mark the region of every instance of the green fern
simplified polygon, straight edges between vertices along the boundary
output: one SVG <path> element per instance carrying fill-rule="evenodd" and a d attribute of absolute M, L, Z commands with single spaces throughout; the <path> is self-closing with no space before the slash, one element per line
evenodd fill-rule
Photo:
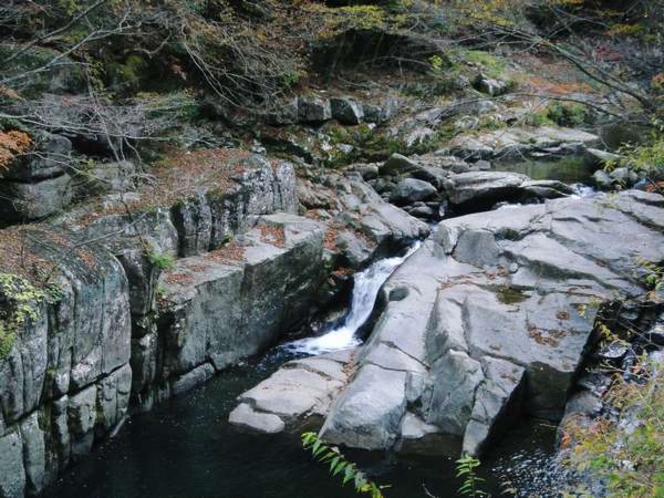
<path fill-rule="evenodd" d="M 470 455 L 466 454 L 456 461 L 457 478 L 463 478 L 463 482 L 457 491 L 462 495 L 473 498 L 486 497 L 490 495 L 488 493 L 480 489 L 485 480 L 477 476 L 476 470 L 480 465 L 480 461 Z"/>
<path fill-rule="evenodd" d="M 310 451 L 315 459 L 322 463 L 329 464 L 329 471 L 332 476 L 339 476 L 342 480 L 342 486 L 351 481 L 357 493 L 368 494 L 373 498 L 385 498 L 381 490 L 389 486 L 380 486 L 368 478 L 365 473 L 359 470 L 355 464 L 347 460 L 338 448 L 329 446 L 321 440 L 315 432 L 308 432 L 301 435 L 302 439 L 303 448 Z"/>
<path fill-rule="evenodd" d="M 148 250 L 146 254 L 147 259 L 155 266 L 162 270 L 167 270 L 172 269 L 175 264 L 175 258 L 167 253 L 159 253 L 154 251 Z"/>

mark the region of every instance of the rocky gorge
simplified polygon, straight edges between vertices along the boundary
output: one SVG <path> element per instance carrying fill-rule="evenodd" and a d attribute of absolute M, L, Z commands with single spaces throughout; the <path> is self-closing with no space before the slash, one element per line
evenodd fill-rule
<path fill-rule="evenodd" d="M 429 227 L 382 199 L 362 178 L 370 168 L 353 165 L 345 175 L 328 177 L 331 187 L 320 188 L 295 176 L 292 164 L 272 164 L 260 156 L 242 154 L 232 161 L 236 184 L 223 193 L 196 187 L 194 195 L 165 208 L 141 207 L 137 200 L 148 193 L 108 194 L 101 202 L 107 212 L 90 219 L 89 209 L 78 209 L 21 233 L 9 228 L 4 233 L 22 237 L 26 259 L 36 265 L 45 260 L 58 262 L 57 296 L 41 304 L 34 320 L 27 321 L 3 363 L 3 492 L 8 496 L 38 493 L 69 465 L 118 428 L 130 413 L 150 410 L 154 404 L 187 391 L 234 364 L 269 347 L 287 330 L 326 306 L 343 285 L 333 274 L 338 265 L 359 269 L 379 255 L 427 236 Z M 353 447 L 453 455 L 462 450 L 477 454 L 509 427 L 509 419 L 521 414 L 559 420 L 569 391 L 593 341 L 593 317 L 581 311 L 611 300 L 617 293 L 627 299 L 643 295 L 643 289 L 632 273 L 634 259 L 655 260 L 662 245 L 662 196 L 633 191 L 610 197 L 579 198 L 570 187 L 559 182 L 534 182 L 519 174 L 477 170 L 472 164 L 451 172 L 463 163 L 451 156 L 407 157 L 395 155 L 378 168 L 379 178 L 398 178 L 395 189 L 412 179 L 429 185 L 425 197 L 450 206 L 564 196 L 568 198 L 445 219 L 381 288 L 371 339 L 362 348 L 293 361 L 244 396 L 230 419 L 245 428 L 271 433 L 316 425 L 327 440 Z M 307 203 L 317 217 L 296 216 L 297 205 Z M 116 214 L 113 203 L 134 202 L 137 208 Z M 155 254 L 172 256 L 174 264 L 161 265 Z M 338 207 L 338 215 L 325 220 L 325 208 Z M 392 192 L 386 199 L 400 203 Z M 627 234 L 638 234 L 638 245 Z"/>
<path fill-rule="evenodd" d="M 385 455 L 392 462 L 421 457 L 437 463 L 463 455 L 487 458 L 508 438 L 533 422 L 557 428 L 556 448 L 563 459 L 577 428 L 594 428 L 600 418 L 626 419 L 609 395 L 618 370 L 627 383 L 647 383 L 640 356 L 656 357 L 663 344 L 664 202 L 657 111 L 644 106 L 635 82 L 625 92 L 613 78 L 603 94 L 593 69 L 539 41 L 513 48 L 492 43 L 463 44 L 441 26 L 464 25 L 461 6 L 442 7 L 424 2 L 369 3 L 209 2 L 204 5 L 116 5 L 105 16 L 123 14 L 115 27 L 95 12 L 102 3 L 21 12 L 16 19 L 0 12 L 0 109 L 0 498 L 71 494 L 61 482 L 92 462 L 144 421 L 198 396 L 211 406 L 191 408 L 224 433 L 213 442 L 240 441 L 225 458 L 236 461 L 274 443 L 271 461 L 291 452 L 293 436 L 312 429 L 330 445 Z M 133 491 L 93 491 L 91 495 L 107 498 L 172 493 L 139 478 Z M 102 26 L 70 50 L 59 47 L 61 31 Z M 22 21 L 34 17 L 34 25 L 62 24 L 32 41 Z M 162 456 L 177 468 L 201 458 L 176 451 Z M 128 30 L 126 41 L 162 40 L 144 53 L 120 41 Z M 528 28 L 541 33 L 541 24 L 527 8 Z M 488 5 L 468 18 L 486 23 Z M 205 50 L 225 60 L 217 64 L 206 63 Z M 264 471 L 228 466 L 229 474 Z M 283 484 L 282 497 L 301 492 Z M 246 27 L 249 31 L 227 32 L 228 26 Z M 192 44 L 193 32 L 206 35 Z M 325 487 L 320 496 L 337 496 Z"/>
<path fill-rule="evenodd" d="M 89 220 L 88 209 L 75 211 L 48 224 L 18 232 L 8 229 L 4 232 L 25 244 L 23 258 L 35 265 L 47 261 L 57 264 L 57 297 L 38 304 L 33 319 L 23 324 L 2 364 L 3 492 L 7 497 L 38 493 L 72 461 L 90 451 L 97 440 L 113 432 L 131 411 L 149 410 L 154 403 L 191 389 L 238 361 L 260 352 L 276 341 L 283 330 L 307 318 L 315 307 L 323 305 L 338 290 L 322 288 L 335 265 L 324 252 L 325 223 L 297 216 L 296 182 L 292 165 L 281 163 L 273 165 L 260 156 L 242 155 L 235 186 L 224 192 L 196 189 L 194 196 L 168 206 L 115 213 L 114 203 L 132 203 L 148 193 L 110 194 L 103 202 L 102 215 Z M 369 187 L 358 180 L 341 182 L 342 188 L 357 189 L 373 203 L 348 193 L 362 215 L 360 222 L 367 232 L 361 238 L 350 229 L 337 235 L 348 246 L 346 259 L 360 266 L 376 252 L 420 237 L 428 232 L 427 226 L 371 196 Z M 26 288 L 29 284 L 18 277 L 6 285 Z M 166 267 L 153 255 L 175 260 Z M 222 170 L 229 165 L 221 163 L 213 166 Z"/>

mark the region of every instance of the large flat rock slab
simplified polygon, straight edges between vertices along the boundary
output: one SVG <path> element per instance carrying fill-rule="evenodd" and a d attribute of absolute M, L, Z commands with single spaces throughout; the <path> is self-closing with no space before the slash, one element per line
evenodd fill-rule
<path fill-rule="evenodd" d="M 320 426 L 332 403 L 348 381 L 354 359 L 354 351 L 349 350 L 288 362 L 278 371 L 252 389 L 244 393 L 238 398 L 239 404 L 229 417 L 230 423 L 246 430 L 262 433 L 275 433 L 290 429 L 301 428 L 305 423 Z"/>
<path fill-rule="evenodd" d="M 601 138 L 594 134 L 575 129 L 551 126 L 534 128 L 511 128 L 507 130 L 497 130 L 477 135 L 461 135 L 455 138 L 450 142 L 449 146 L 453 154 L 466 159 L 499 159 L 524 157 L 534 153 L 567 154 L 598 146 Z"/>
<path fill-rule="evenodd" d="M 442 222 L 433 236 L 389 278 L 383 289 L 385 307 L 372 336 L 358 356 L 356 375 L 334 404 L 321 433 L 329 442 L 370 449 L 384 448 L 431 449 L 426 443 L 435 434 L 457 440 L 457 447 L 477 455 L 489 440 L 507 429 L 515 414 L 525 413 L 557 421 L 562 416 L 568 392 L 593 335 L 594 316 L 601 304 L 619 296 L 626 299 L 643 295 L 647 290 L 634 271 L 637 261 L 661 261 L 664 256 L 664 197 L 630 190 L 616 196 L 579 199 L 572 198 L 460 217 Z"/>

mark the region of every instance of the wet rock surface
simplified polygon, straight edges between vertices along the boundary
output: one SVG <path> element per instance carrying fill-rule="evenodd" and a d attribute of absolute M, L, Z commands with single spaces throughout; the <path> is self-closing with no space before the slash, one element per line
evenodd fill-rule
<path fill-rule="evenodd" d="M 330 272 L 337 268 L 363 268 L 382 251 L 393 250 L 427 234 L 429 227 L 382 199 L 360 176 L 332 176 L 323 187 L 302 180 L 297 188 L 293 165 L 256 155 L 243 156 L 242 169 L 237 169 L 231 182 L 206 184 L 168 205 L 168 196 L 155 205 L 151 192 L 122 183 L 136 171 L 127 164 L 106 164 L 102 196 L 94 199 L 95 212 L 85 204 L 35 229 L 25 254 L 57 263 L 58 300 L 40 307 L 39 318 L 26 325 L 0 363 L 0 444 L 10 456 L 0 461 L 3 471 L 0 488 L 7 497 L 38 493 L 72 462 L 88 453 L 122 423 L 130 409 L 144 411 L 165 400 L 188 391 L 232 365 L 269 347 L 287 330 L 301 322 L 339 293 L 345 278 L 330 279 Z M 311 392 L 320 415 L 326 412 L 333 392 L 344 384 L 343 362 L 334 360 L 321 370 L 321 382 Z M 275 432 L 290 424 L 299 414 L 277 419 L 261 414 L 253 401 L 242 417 Z M 300 203 L 307 203 L 318 214 L 305 218 L 296 215 Z"/>
<path fill-rule="evenodd" d="M 442 222 L 433 236 L 392 275 L 382 291 L 386 304 L 371 337 L 356 356 L 355 373 L 333 403 L 322 425 L 321 434 L 329 442 L 369 449 L 408 448 L 413 439 L 424 449 L 433 438 L 438 438 L 440 452 L 453 454 L 461 449 L 478 455 L 492 438 L 498 437 L 516 414 L 525 413 L 557 421 L 562 417 L 568 392 L 584 358 L 585 350 L 592 341 L 593 321 L 581 311 L 595 302 L 610 300 L 616 291 L 627 298 L 642 295 L 645 291 L 631 270 L 634 254 L 647 260 L 654 258 L 664 240 L 664 203 L 660 196 L 633 191 L 610 199 L 562 199 L 541 204 L 460 217 Z M 274 406 L 266 402 L 260 411 L 270 414 Z"/>
<path fill-rule="evenodd" d="M 332 402 L 347 382 L 352 368 L 354 352 L 351 350 L 321 355 L 317 357 L 288 362 L 277 372 L 253 389 L 238 397 L 239 405 L 229 416 L 230 422 L 247 430 L 264 433 L 274 433 L 289 429 L 301 429 L 303 424 L 319 425 L 322 419 L 329 410 Z"/>

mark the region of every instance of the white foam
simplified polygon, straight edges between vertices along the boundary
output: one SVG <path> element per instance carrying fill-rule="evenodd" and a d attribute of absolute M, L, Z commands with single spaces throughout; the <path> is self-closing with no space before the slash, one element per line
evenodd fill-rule
<path fill-rule="evenodd" d="M 389 258 L 377 261 L 364 271 L 355 274 L 351 308 L 342 325 L 335 329 L 321 336 L 302 339 L 285 344 L 281 347 L 291 352 L 312 355 L 327 353 L 351 348 L 359 345 L 361 341 L 356 334 L 358 330 L 366 321 L 372 313 L 380 288 L 395 270 L 411 255 L 420 247 L 421 243 L 419 242 L 412 246 L 404 256 Z"/>

